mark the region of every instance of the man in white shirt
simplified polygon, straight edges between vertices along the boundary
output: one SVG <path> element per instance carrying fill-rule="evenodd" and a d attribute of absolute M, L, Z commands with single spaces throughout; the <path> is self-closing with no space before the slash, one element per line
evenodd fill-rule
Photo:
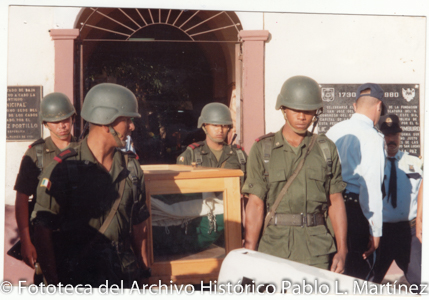
<path fill-rule="evenodd" d="M 343 194 L 345 200 L 348 223 L 347 241 L 349 250 L 345 267 L 345 274 L 366 280 L 371 272 L 374 262 L 372 253 L 377 249 L 382 231 L 382 197 L 381 186 L 383 181 L 385 160 L 383 135 L 373 127 L 379 120 L 380 116 L 386 114 L 386 108 L 382 101 L 384 93 L 379 85 L 372 83 L 365 83 L 358 88 L 355 103 L 353 104 L 355 112 L 350 119 L 336 124 L 326 134 L 337 146 L 341 162 L 343 181 L 348 184 Z"/>
<path fill-rule="evenodd" d="M 386 161 L 385 172 L 383 187 L 383 234 L 380 240 L 380 246 L 377 250 L 377 256 L 376 263 L 374 267 L 374 281 L 380 284 L 394 259 L 403 272 L 408 282 L 420 286 L 421 280 L 421 253 L 422 245 L 416 234 L 417 200 L 422 179 L 423 169 L 423 163 L 417 156 L 399 150 L 402 129 L 400 126 L 399 116 L 392 114 L 388 114 L 380 119 L 379 125 L 380 129 L 385 136 L 387 157 Z"/>

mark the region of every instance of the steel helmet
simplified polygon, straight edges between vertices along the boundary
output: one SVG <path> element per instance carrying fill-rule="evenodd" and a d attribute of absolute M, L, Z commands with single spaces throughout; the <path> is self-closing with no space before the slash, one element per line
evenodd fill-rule
<path fill-rule="evenodd" d="M 56 122 L 61 121 L 67 119 L 77 113 L 69 98 L 65 94 L 57 92 L 55 92 L 47 95 L 42 99 L 40 109 L 41 114 L 40 115 L 42 122 Z"/>
<path fill-rule="evenodd" d="M 288 108 L 307 111 L 313 110 L 317 110 L 323 108 L 323 104 L 321 96 L 321 90 L 318 83 L 311 78 L 304 76 L 293 76 L 285 81 L 278 96 L 275 109 L 276 108 L 277 110 L 284 106 Z"/>
<path fill-rule="evenodd" d="M 90 89 L 85 98 L 82 108 L 81 115 L 84 120 L 90 123 L 101 125 L 108 125 L 114 122 L 119 117 L 142 117 L 138 112 L 138 103 L 134 94 L 127 88 L 118 84 L 106 83 L 101 83 Z"/>
<path fill-rule="evenodd" d="M 198 120 L 198 128 L 201 128 L 203 124 L 226 125 L 231 125 L 231 127 L 233 123 L 229 109 L 225 104 L 214 102 L 215 103 L 210 103 L 204 106 L 201 112 L 201 114 Z"/>

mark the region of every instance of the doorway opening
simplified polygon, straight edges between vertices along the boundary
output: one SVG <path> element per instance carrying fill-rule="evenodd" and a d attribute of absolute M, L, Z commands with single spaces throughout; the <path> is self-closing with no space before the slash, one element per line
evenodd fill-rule
<path fill-rule="evenodd" d="M 104 82 L 109 82 L 124 85 L 134 92 L 139 102 L 139 112 L 143 118 L 134 120 L 136 128 L 132 135 L 132 139 L 141 164 L 175 164 L 177 156 L 184 151 L 189 144 L 205 139 L 204 131 L 197 129 L 197 121 L 203 106 L 211 102 L 219 102 L 229 105 L 232 89 L 235 84 L 235 46 L 238 42 L 238 31 L 242 29 L 237 16 L 231 12 L 105 8 L 87 8 L 82 10 L 78 20 L 80 31 L 80 44 L 77 52 L 80 63 L 80 71 L 77 80 L 79 89 L 77 102 L 82 104 L 85 94 L 95 85 Z M 82 129 L 83 120 L 80 123 Z"/>

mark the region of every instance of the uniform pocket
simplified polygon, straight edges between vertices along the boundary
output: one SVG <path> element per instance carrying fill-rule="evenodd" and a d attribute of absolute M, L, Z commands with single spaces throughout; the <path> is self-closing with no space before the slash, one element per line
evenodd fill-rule
<path fill-rule="evenodd" d="M 275 170 L 270 170 L 269 177 L 269 181 L 270 183 L 277 182 L 286 181 L 286 177 L 285 170 L 283 169 L 273 169 Z"/>
<path fill-rule="evenodd" d="M 319 169 L 309 168 L 306 169 L 307 187 L 307 199 L 310 201 L 327 202 L 326 195 L 325 186 L 326 174 L 324 169 L 321 166 Z"/>
<path fill-rule="evenodd" d="M 322 225 L 319 226 L 307 227 L 307 233 L 309 237 L 307 241 L 308 249 L 312 256 L 317 256 L 326 255 L 332 253 L 336 251 L 334 240 L 332 236 L 328 231 L 326 227 Z"/>
<path fill-rule="evenodd" d="M 288 258 L 290 255 L 290 228 L 281 226 L 282 227 L 272 226 L 268 226 L 265 233 L 262 237 L 259 244 L 258 251 L 272 255 L 284 258 Z"/>

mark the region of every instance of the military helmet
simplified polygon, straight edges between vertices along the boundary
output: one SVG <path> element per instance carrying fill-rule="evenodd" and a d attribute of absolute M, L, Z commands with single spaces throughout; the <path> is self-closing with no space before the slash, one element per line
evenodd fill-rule
<path fill-rule="evenodd" d="M 231 116 L 229 109 L 225 104 L 214 102 L 215 103 L 210 103 L 204 106 L 201 112 L 201 114 L 198 120 L 198 128 L 201 128 L 203 124 L 226 125 L 231 125 L 233 124 Z"/>
<path fill-rule="evenodd" d="M 42 122 L 58 122 L 67 119 L 77 113 L 69 98 L 65 94 L 57 92 L 55 92 L 47 95 L 42 99 L 40 107 L 40 115 Z"/>
<path fill-rule="evenodd" d="M 318 83 L 311 78 L 304 76 L 295 76 L 290 78 L 285 81 L 278 96 L 275 108 L 278 110 L 283 106 L 288 108 L 307 111 L 313 110 L 317 110 L 323 108 L 323 104 L 321 96 L 321 90 Z"/>
<path fill-rule="evenodd" d="M 81 113 L 82 118 L 87 122 L 102 125 L 108 125 L 114 122 L 119 117 L 142 117 L 138 112 L 138 104 L 135 95 L 127 88 L 120 85 L 109 83 L 101 83 L 90 89 L 84 100 Z"/>

